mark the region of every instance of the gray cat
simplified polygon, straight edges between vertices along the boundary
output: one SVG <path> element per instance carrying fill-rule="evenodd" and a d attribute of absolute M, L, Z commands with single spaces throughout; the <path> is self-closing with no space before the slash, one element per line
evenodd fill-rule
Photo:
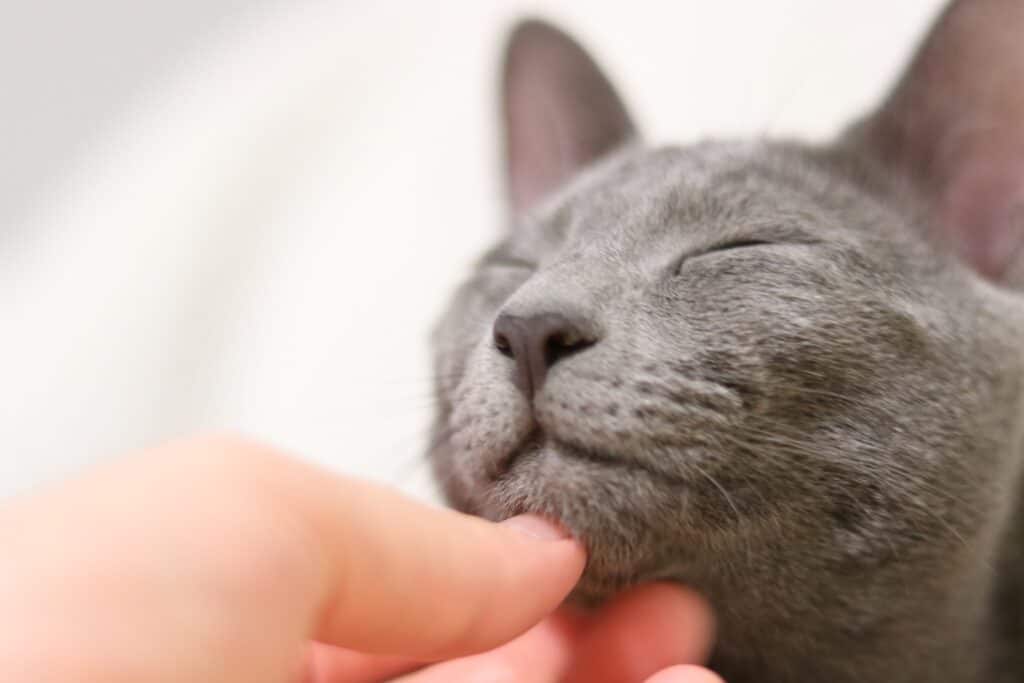
<path fill-rule="evenodd" d="M 438 411 L 431 456 L 447 497 L 460 510 L 495 519 L 529 511 L 559 519 L 589 546 L 590 562 L 574 597 L 595 602 L 630 585 L 657 579 L 678 580 L 703 592 L 714 605 L 720 626 L 712 666 L 731 683 L 1024 682 L 1024 506 L 1019 492 L 1024 364 L 1024 183 L 1024 1 L 960 0 L 947 9 L 885 104 L 826 147 L 790 141 L 707 142 L 685 147 L 645 147 L 609 83 L 578 44 L 539 21 L 523 23 L 511 37 L 503 79 L 511 215 L 508 228 L 457 293 L 435 336 Z"/>

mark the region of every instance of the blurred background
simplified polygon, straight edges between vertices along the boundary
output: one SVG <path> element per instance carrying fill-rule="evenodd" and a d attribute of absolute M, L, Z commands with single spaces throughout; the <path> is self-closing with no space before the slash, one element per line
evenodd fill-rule
<path fill-rule="evenodd" d="M 195 431 L 232 430 L 270 441 L 333 468 L 394 484 L 420 498 L 433 496 L 423 452 L 432 404 L 427 339 L 434 318 L 478 251 L 498 234 L 503 210 L 496 104 L 496 73 L 504 35 L 517 16 L 539 15 L 562 24 L 592 50 L 624 94 L 649 141 L 686 142 L 710 136 L 789 135 L 823 140 L 881 97 L 941 4 L 938 0 L 711 2 L 695 0 L 617 2 L 480 0 L 416 1 L 217 0 L 41 2 L 5 6 L 0 27 L 0 299 L 0 498 L 72 471 L 92 460 Z"/>

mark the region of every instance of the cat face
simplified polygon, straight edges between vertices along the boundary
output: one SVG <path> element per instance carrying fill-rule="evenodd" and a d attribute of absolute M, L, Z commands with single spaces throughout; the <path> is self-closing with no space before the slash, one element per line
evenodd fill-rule
<path fill-rule="evenodd" d="M 999 491 L 1014 449 L 1021 365 L 1015 341 L 1021 327 L 1014 297 L 976 276 L 944 241 L 928 239 L 930 221 L 938 220 L 927 192 L 872 153 L 869 140 L 892 135 L 866 123 L 831 148 L 764 142 L 710 142 L 683 148 L 649 148 L 640 143 L 612 88 L 578 46 L 549 27 L 530 22 L 512 38 L 506 70 L 506 115 L 512 216 L 508 230 L 457 293 L 434 338 L 439 407 L 431 456 L 446 495 L 460 509 L 497 520 L 528 511 L 558 519 L 587 544 L 590 561 L 576 595 L 595 600 L 633 583 L 666 577 L 683 580 L 715 596 L 772 568 L 776 580 L 810 580 L 908 562 L 956 558 L 1001 511 Z M 540 125 L 531 118 L 531 103 L 540 99 L 568 125 Z"/>

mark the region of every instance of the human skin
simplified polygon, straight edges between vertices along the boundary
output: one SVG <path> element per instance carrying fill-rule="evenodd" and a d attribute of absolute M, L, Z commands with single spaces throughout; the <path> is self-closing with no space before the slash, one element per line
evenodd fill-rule
<path fill-rule="evenodd" d="M 78 478 L 0 504 L 0 531 L 5 557 L 0 576 L 0 680 L 137 682 L 188 681 L 216 683 L 241 680 L 271 683 L 359 683 L 401 677 L 407 683 L 456 682 L 468 680 L 615 683 L 705 683 L 719 679 L 699 666 L 711 647 L 712 621 L 706 604 L 692 592 L 668 585 L 649 585 L 624 594 L 595 613 L 553 612 L 578 580 L 585 563 L 585 549 L 550 522 L 527 516 L 498 524 L 413 502 L 383 487 L 325 472 L 265 446 L 233 438 L 220 437 L 177 442 L 103 464 Z"/>

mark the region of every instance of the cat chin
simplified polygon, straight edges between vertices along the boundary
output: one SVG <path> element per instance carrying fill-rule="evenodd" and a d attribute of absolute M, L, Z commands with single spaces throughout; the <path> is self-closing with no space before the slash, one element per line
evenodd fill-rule
<path fill-rule="evenodd" d="M 467 511 L 495 521 L 521 514 L 536 514 L 560 523 L 588 548 L 588 563 L 582 579 L 570 597 L 571 602 L 587 605 L 597 604 L 630 586 L 666 577 L 664 548 L 673 546 L 672 561 L 679 563 L 679 548 L 693 547 L 694 532 L 702 525 L 695 519 L 689 487 L 682 481 L 672 480 L 634 464 L 579 451 L 569 446 L 548 442 L 517 453 L 500 475 L 481 483 L 472 496 L 476 503 Z"/>
<path fill-rule="evenodd" d="M 579 478 L 599 485 L 611 478 L 616 482 L 622 482 L 621 476 L 628 477 L 630 482 L 643 481 L 651 485 L 674 489 L 688 489 L 688 481 L 676 472 L 646 466 L 635 459 L 590 448 L 583 448 L 561 439 L 552 438 L 539 431 L 535 431 L 518 447 L 497 461 L 493 467 L 488 468 L 488 476 L 493 483 L 507 482 L 525 476 L 535 477 L 539 480 L 569 477 L 570 481 Z M 516 476 L 508 476 L 515 471 Z"/>
<path fill-rule="evenodd" d="M 685 480 L 666 477 L 659 473 L 611 455 L 582 450 L 550 440 L 535 442 L 508 458 L 505 466 L 484 485 L 487 510 L 483 513 L 489 517 L 531 513 L 570 517 L 561 521 L 568 523 L 578 515 L 587 519 L 605 518 L 616 512 L 633 515 L 650 502 L 668 492 L 677 504 L 689 489 Z M 614 500 L 619 503 L 608 508 Z"/>

